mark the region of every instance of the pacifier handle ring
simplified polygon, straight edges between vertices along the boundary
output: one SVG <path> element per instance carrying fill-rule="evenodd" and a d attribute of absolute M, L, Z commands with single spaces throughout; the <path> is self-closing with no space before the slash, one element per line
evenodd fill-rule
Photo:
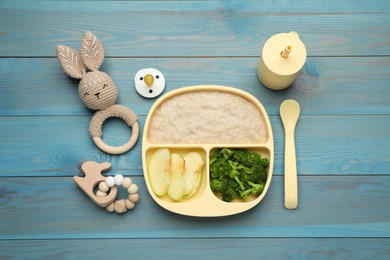
<path fill-rule="evenodd" d="M 98 148 L 104 152 L 111 154 L 122 154 L 128 151 L 134 146 L 137 141 L 139 134 L 139 125 L 137 121 L 131 126 L 132 130 L 132 134 L 128 142 L 120 146 L 112 146 L 108 145 L 98 136 L 92 137 L 93 140 L 95 144 Z"/>

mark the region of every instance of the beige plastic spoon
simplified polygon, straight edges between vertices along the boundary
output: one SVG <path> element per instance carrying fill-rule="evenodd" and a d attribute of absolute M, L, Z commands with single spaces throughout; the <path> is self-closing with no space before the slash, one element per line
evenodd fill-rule
<path fill-rule="evenodd" d="M 285 136 L 285 160 L 284 167 L 285 203 L 285 207 L 288 209 L 293 209 L 297 208 L 298 204 L 298 194 L 297 171 L 296 161 L 295 138 L 295 127 L 299 117 L 300 113 L 300 107 L 298 103 L 294 100 L 285 100 L 280 107 L 280 115 L 284 126 Z"/>

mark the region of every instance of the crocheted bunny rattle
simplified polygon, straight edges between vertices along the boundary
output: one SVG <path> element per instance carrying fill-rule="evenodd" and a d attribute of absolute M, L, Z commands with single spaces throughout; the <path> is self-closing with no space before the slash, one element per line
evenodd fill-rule
<path fill-rule="evenodd" d="M 122 105 L 115 104 L 118 96 L 118 92 L 114 82 L 109 75 L 98 70 L 104 61 L 104 50 L 102 45 L 96 36 L 91 32 L 87 31 L 84 35 L 82 42 L 80 53 L 69 47 L 61 45 L 57 45 L 57 56 L 65 73 L 71 77 L 77 79 L 81 79 L 78 89 L 79 95 L 85 106 L 94 110 L 98 110 L 92 118 L 89 127 L 90 134 L 97 147 L 103 151 L 110 154 L 121 154 L 126 152 L 132 148 L 138 139 L 139 132 L 138 117 L 132 110 Z M 132 129 L 132 133 L 130 138 L 126 143 L 121 146 L 112 146 L 108 145 L 101 139 L 102 133 L 101 129 L 104 122 L 108 117 L 118 117 L 123 119 Z"/>

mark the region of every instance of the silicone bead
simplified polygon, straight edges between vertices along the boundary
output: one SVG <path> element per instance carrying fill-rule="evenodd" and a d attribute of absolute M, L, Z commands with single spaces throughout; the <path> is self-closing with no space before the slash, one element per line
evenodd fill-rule
<path fill-rule="evenodd" d="M 123 188 L 127 189 L 132 185 L 132 181 L 129 177 L 125 177 L 127 178 L 124 178 L 122 184 Z"/>
<path fill-rule="evenodd" d="M 99 187 L 99 190 L 103 192 L 107 192 L 109 189 L 109 188 L 105 182 L 101 182 L 98 187 Z"/>
<path fill-rule="evenodd" d="M 114 178 L 115 184 L 115 185 L 119 186 L 122 185 L 123 179 L 124 179 L 123 175 L 119 174 L 117 174 L 117 176 L 116 174 Z"/>
<path fill-rule="evenodd" d="M 138 192 L 138 186 L 136 184 L 132 184 L 128 189 L 128 193 L 130 194 L 134 194 Z"/>
<path fill-rule="evenodd" d="M 118 200 L 114 202 L 114 208 L 115 212 L 119 213 L 123 213 L 127 211 L 127 209 L 125 205 L 125 201 L 123 198 L 122 200 Z"/>
<path fill-rule="evenodd" d="M 108 176 L 107 178 L 106 176 L 105 182 L 108 187 L 113 187 L 115 185 L 115 181 L 113 176 Z"/>
<path fill-rule="evenodd" d="M 102 191 L 98 190 L 96 194 L 97 197 L 103 197 L 107 196 L 107 193 Z"/>
<path fill-rule="evenodd" d="M 139 194 L 137 193 L 135 194 L 130 194 L 128 197 L 128 198 L 131 202 L 136 203 L 139 199 Z"/>
<path fill-rule="evenodd" d="M 114 210 L 114 204 L 116 203 L 113 202 L 109 204 L 106 208 L 107 211 L 109 212 L 113 212 Z"/>
<path fill-rule="evenodd" d="M 131 209 L 134 208 L 135 204 L 136 203 L 131 202 L 128 198 L 127 200 L 126 198 L 125 205 L 127 209 Z"/>

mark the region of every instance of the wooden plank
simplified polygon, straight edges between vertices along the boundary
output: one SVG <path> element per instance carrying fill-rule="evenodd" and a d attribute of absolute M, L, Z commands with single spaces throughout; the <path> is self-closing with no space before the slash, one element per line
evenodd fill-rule
<path fill-rule="evenodd" d="M 135 259 L 219 259 L 235 259 L 250 255 L 255 259 L 284 259 L 288 258 L 305 259 L 373 259 L 384 260 L 390 257 L 390 239 L 360 238 L 296 238 L 292 239 L 286 238 L 265 238 L 231 239 L 227 238 L 219 239 L 205 238 L 207 239 L 90 239 L 82 240 L 78 239 L 72 240 L 10 240 L 0 241 L 0 257 L 4 259 L 32 259 L 30 258 L 49 259 L 57 258 L 64 259 L 120 259 L 124 258 Z"/>
<path fill-rule="evenodd" d="M 247 91 L 259 99 L 263 104 L 270 115 L 279 115 L 279 106 L 283 100 L 290 98 L 300 101 L 302 115 L 332 114 L 390 114 L 390 97 L 388 93 L 390 77 L 390 57 L 308 58 L 302 71 L 293 86 L 283 91 L 272 91 L 262 86 L 259 82 L 256 71 L 258 58 L 139 58 L 106 59 L 103 65 L 102 70 L 108 73 L 115 81 L 120 93 L 118 102 L 130 107 L 139 115 L 146 115 L 156 99 L 146 99 L 139 96 L 134 87 L 134 76 L 139 69 L 147 67 L 155 67 L 164 73 L 167 83 L 164 93 L 180 87 L 203 84 L 211 84 L 231 86 Z M 6 58 L 0 60 L 0 77 L 2 81 L 2 95 L 0 95 L 0 115 L 91 115 L 90 111 L 81 104 L 77 90 L 79 80 L 72 80 L 63 72 L 56 58 Z"/>
<path fill-rule="evenodd" d="M 3 132 L 0 136 L 0 162 L 2 166 L 0 170 L 0 176 L 72 176 L 78 173 L 80 164 L 85 161 L 92 160 L 99 162 L 110 161 L 117 170 L 130 171 L 135 175 L 142 175 L 142 163 L 141 159 L 142 143 L 141 136 L 134 148 L 126 154 L 118 156 L 107 155 L 96 148 L 88 134 L 89 117 L 40 117 L 35 117 L 0 117 L 0 128 Z M 365 116 L 332 116 L 302 116 L 299 120 L 296 130 L 296 145 L 298 160 L 298 173 L 302 175 L 326 175 L 341 174 L 345 175 L 367 174 L 371 175 L 380 174 L 389 174 L 390 164 L 390 139 L 387 131 L 390 127 L 390 122 L 386 116 L 369 115 Z M 121 145 L 130 137 L 130 130 L 121 119 L 109 119 L 103 127 L 103 140 L 112 145 Z M 273 127 L 275 150 L 275 157 L 274 174 L 279 175 L 283 174 L 284 131 L 279 116 L 271 116 L 271 123 Z M 139 119 L 142 133 L 145 120 L 145 116 Z"/>
<path fill-rule="evenodd" d="M 381 1 L 357 4 L 353 1 L 349 1 L 335 7 L 335 3 L 309 2 L 293 5 L 285 2 L 275 5 L 272 1 L 264 2 L 248 2 L 234 1 L 221 3 L 216 1 L 205 4 L 197 2 L 117 2 L 100 2 L 94 5 L 89 2 L 56 1 L 52 2 L 21 2 L 16 5 L 11 1 L 2 1 L 0 7 L 0 21 L 2 32 L 0 39 L 0 56 L 6 57 L 35 56 L 54 56 L 53 47 L 58 44 L 65 44 L 78 49 L 85 29 L 93 31 L 99 36 L 107 50 L 106 55 L 118 57 L 193 56 L 257 56 L 266 40 L 274 34 L 281 32 L 298 31 L 306 45 L 309 56 L 390 55 L 390 49 L 388 28 L 390 28 L 389 1 Z"/>
<path fill-rule="evenodd" d="M 134 177 L 133 182 L 139 185 L 140 199 L 134 210 L 122 215 L 112 214 L 97 206 L 79 189 L 70 177 L 2 177 L 0 182 L 2 220 L 0 224 L 0 240 L 23 239 L 51 239 L 148 238 L 229 238 L 310 237 L 390 238 L 390 181 L 389 176 L 305 176 L 299 177 L 299 207 L 295 210 L 286 210 L 283 205 L 283 177 L 275 176 L 268 192 L 260 205 L 247 212 L 229 217 L 213 218 L 199 218 L 182 216 L 168 212 L 156 204 L 148 194 L 142 177 Z"/>
<path fill-rule="evenodd" d="M 110 161 L 114 169 L 128 171 L 133 175 L 142 175 L 141 153 L 142 149 L 141 137 L 135 146 L 129 153 L 118 156 L 107 155 L 96 148 L 88 134 L 89 116 L 72 117 L 44 117 L 36 116 L 34 117 L 0 117 L 0 129 L 4 129 L 0 137 L 1 148 L 0 153 L 0 176 L 72 176 L 78 173 L 80 164 L 88 160 L 94 160 L 99 162 Z M 388 116 L 331 116 L 301 116 L 296 129 L 296 145 L 298 160 L 298 173 L 302 175 L 330 175 L 337 174 L 356 175 L 367 174 L 372 175 L 389 174 L 390 164 L 390 137 Z M 123 144 L 130 137 L 130 130 L 122 120 L 116 119 L 110 119 L 103 127 L 104 134 L 103 139 L 108 143 L 114 145 Z M 279 175 L 283 174 L 284 131 L 279 116 L 271 116 L 271 123 L 273 127 L 275 150 L 275 157 L 274 174 Z M 145 117 L 140 117 L 141 134 L 143 131 Z"/>
<path fill-rule="evenodd" d="M 111 1 L 77 0 L 77 6 L 86 7 L 92 12 L 103 11 L 108 9 L 114 12 L 126 10 L 140 11 L 144 12 L 153 10 L 170 11 L 193 10 L 194 11 L 207 11 L 224 8 L 235 9 L 246 11 L 259 11 L 275 13 L 310 12 L 320 14 L 324 12 L 332 12 L 336 13 L 349 12 L 355 13 L 386 12 L 390 10 L 386 9 L 388 3 L 386 0 L 373 0 L 369 3 L 362 1 L 347 0 L 340 2 L 336 0 L 323 1 L 317 0 L 302 0 L 293 5 L 288 1 L 281 1 L 275 2 L 271 0 L 264 0 L 259 3 L 257 0 L 234 0 L 219 1 L 199 0 L 182 0 L 184 1 L 170 0 L 165 1 L 157 0 L 137 0 L 139 1 L 127 0 L 123 1 L 117 0 Z M 12 10 L 24 9 L 31 10 L 40 10 L 45 9 L 53 11 L 74 11 L 74 3 L 62 0 L 56 0 L 57 4 L 47 3 L 37 0 L 19 0 L 19 6 L 16 6 L 12 0 L 2 0 L 0 7 L 4 8 L 8 8 Z M 90 4 L 95 1 L 100 4 Z M 169 2 L 169 4 L 164 4 L 164 2 Z"/>

